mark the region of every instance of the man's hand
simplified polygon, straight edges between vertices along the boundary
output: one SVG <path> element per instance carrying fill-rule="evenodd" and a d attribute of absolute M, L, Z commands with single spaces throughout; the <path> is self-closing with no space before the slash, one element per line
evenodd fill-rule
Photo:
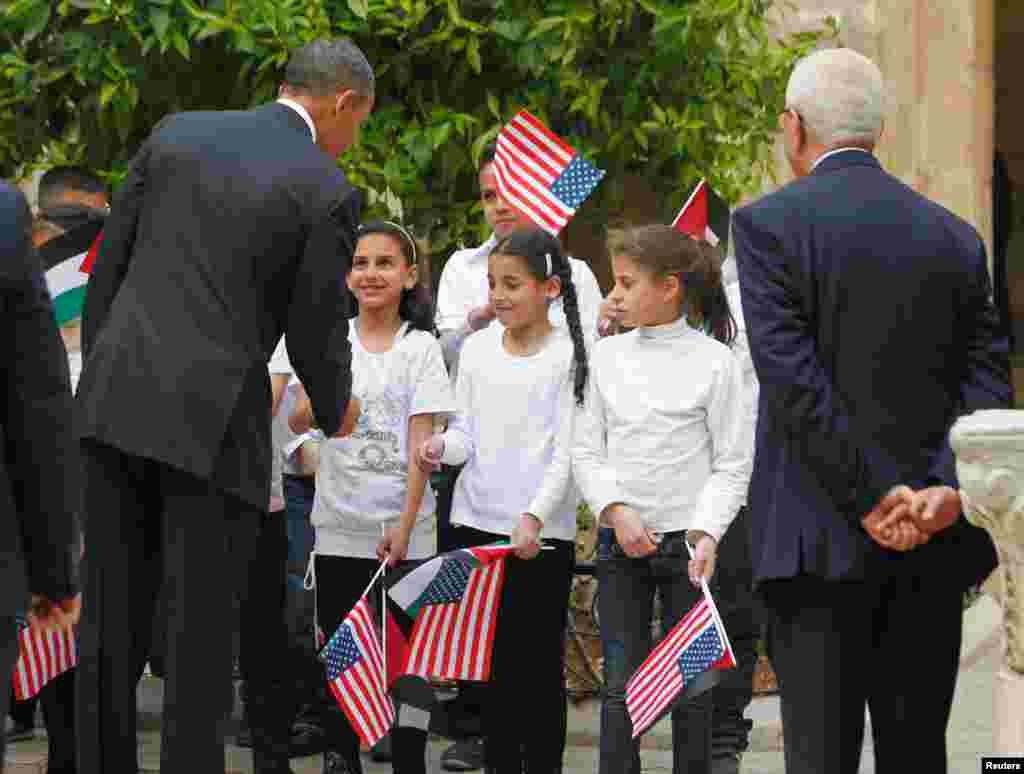
<path fill-rule="evenodd" d="M 466 324 L 470 332 L 476 332 L 485 328 L 496 318 L 496 311 L 492 303 L 488 303 L 471 309 L 467 315 Z"/>
<path fill-rule="evenodd" d="M 409 532 L 399 527 L 391 527 L 385 526 L 383 532 L 383 538 L 377 548 L 376 553 L 378 559 L 382 561 L 387 558 L 389 567 L 393 567 L 407 558 L 410 536 Z"/>
<path fill-rule="evenodd" d="M 713 576 L 716 562 L 717 550 L 717 541 L 710 535 L 700 530 L 692 530 L 687 535 L 687 539 L 694 547 L 694 558 L 688 562 L 688 572 L 692 584 L 699 588 L 701 584 L 701 580 L 710 581 Z"/>
<path fill-rule="evenodd" d="M 70 598 L 55 602 L 44 595 L 33 594 L 31 598 L 31 605 L 27 615 L 28 622 L 33 631 L 41 633 L 60 631 L 70 631 L 72 627 L 79 623 L 81 611 L 81 593 Z"/>
<path fill-rule="evenodd" d="M 421 471 L 428 474 L 432 472 L 440 469 L 441 461 L 445 446 L 443 436 L 439 434 L 434 434 L 415 450 L 414 460 Z"/>
<path fill-rule="evenodd" d="M 511 536 L 511 541 L 517 557 L 528 560 L 536 557 L 541 549 L 541 545 L 539 537 L 542 527 L 541 521 L 531 514 L 523 512 Z"/>
<path fill-rule="evenodd" d="M 947 486 L 936 486 L 918 490 L 914 495 L 909 507 L 909 515 L 918 529 L 928 535 L 933 535 L 947 528 L 957 521 L 962 511 L 962 504 L 959 491 Z"/>
<path fill-rule="evenodd" d="M 904 552 L 928 542 L 930 536 L 917 528 L 910 517 L 910 505 L 914 497 L 914 491 L 905 486 L 899 486 L 894 488 L 877 504 L 873 510 L 862 519 L 862 525 L 872 539 L 885 549 Z"/>
<path fill-rule="evenodd" d="M 337 438 L 343 438 L 351 435 L 360 415 L 361 409 L 361 404 L 358 398 L 351 396 L 348 403 L 341 425 L 337 433 L 332 437 Z"/>
<path fill-rule="evenodd" d="M 614 504 L 606 508 L 602 516 L 605 522 L 614 528 L 617 541 L 629 558 L 641 558 L 654 553 L 657 548 L 650 532 L 645 528 L 639 515 L 635 511 L 620 504 Z"/>
<path fill-rule="evenodd" d="M 298 385 L 296 389 L 296 399 L 288 419 L 289 428 L 294 434 L 299 435 L 309 431 L 313 424 L 313 415 L 311 403 L 307 393 L 302 385 Z"/>

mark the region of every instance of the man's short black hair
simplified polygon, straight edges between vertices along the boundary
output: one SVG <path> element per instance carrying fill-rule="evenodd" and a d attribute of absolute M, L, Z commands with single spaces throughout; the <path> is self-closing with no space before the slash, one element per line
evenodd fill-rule
<path fill-rule="evenodd" d="M 350 40 L 343 38 L 315 40 L 293 51 L 285 72 L 284 85 L 293 92 L 315 96 L 327 96 L 349 89 L 364 97 L 374 97 L 375 80 L 374 71 L 362 51 Z"/>
<path fill-rule="evenodd" d="M 38 187 L 38 204 L 40 209 L 44 210 L 60 205 L 62 197 L 69 192 L 84 192 L 82 193 L 108 195 L 108 188 L 101 178 L 85 169 L 80 167 L 68 166 L 60 166 L 49 169 L 40 179 Z"/>
<path fill-rule="evenodd" d="M 482 171 L 485 166 L 494 162 L 496 154 L 496 143 L 492 142 L 484 146 L 481 152 L 478 163 L 478 172 Z"/>

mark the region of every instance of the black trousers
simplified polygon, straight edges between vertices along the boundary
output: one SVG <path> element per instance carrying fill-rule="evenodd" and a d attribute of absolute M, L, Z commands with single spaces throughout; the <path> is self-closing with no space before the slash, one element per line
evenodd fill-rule
<path fill-rule="evenodd" d="M 857 774 L 865 729 L 865 706 L 870 710 L 877 774 L 899 774 L 910 770 L 939 774 L 947 773 L 946 731 L 957 676 L 962 628 L 962 589 L 940 578 L 894 577 L 878 583 L 833 582 L 807 576 L 764 583 L 761 589 L 770 613 L 770 655 L 780 686 L 787 774 Z"/>
<path fill-rule="evenodd" d="M 725 757 L 746 750 L 752 722 L 745 719 L 744 714 L 752 699 L 753 677 L 757 661 L 756 645 L 763 616 L 760 603 L 754 592 L 748 528 L 748 509 L 743 507 L 719 543 L 716 571 L 711 586 L 714 598 L 731 644 L 737 667 L 726 671 L 722 680 L 715 687 L 713 693 L 712 744 L 712 758 Z"/>
<path fill-rule="evenodd" d="M 5 724 L 9 712 L 12 695 L 11 680 L 18 653 L 17 625 L 13 615 L 0 613 L 0 671 L 0 714 L 0 718 Z M 0 768 L 4 760 L 6 734 L 1 734 L 0 739 Z"/>
<path fill-rule="evenodd" d="M 212 774 L 225 771 L 224 734 L 233 701 L 231 686 L 233 599 L 254 578 L 266 575 L 268 586 L 283 585 L 283 566 L 265 570 L 258 543 L 281 521 L 189 474 L 88 440 L 82 446 L 85 469 L 84 511 L 86 540 L 85 584 L 80 632 L 76 722 L 79 771 L 83 774 L 135 774 L 138 769 L 136 742 L 136 686 L 149 653 L 155 600 L 163 593 L 166 619 L 166 663 L 161 770 L 170 773 L 200 771 Z M 264 611 L 243 617 L 242 657 L 254 679 L 270 679 L 285 636 L 283 619 L 269 602 Z"/>
<path fill-rule="evenodd" d="M 508 558 L 495 628 L 491 673 L 484 701 L 483 723 L 487 774 L 556 774 L 561 773 L 567 732 L 567 704 L 565 684 L 565 634 L 575 550 L 573 541 L 547 539 L 550 550 L 542 550 L 532 561 Z M 455 529 L 458 542 L 467 547 L 508 540 L 507 536 L 490 533 L 463 526 Z"/>

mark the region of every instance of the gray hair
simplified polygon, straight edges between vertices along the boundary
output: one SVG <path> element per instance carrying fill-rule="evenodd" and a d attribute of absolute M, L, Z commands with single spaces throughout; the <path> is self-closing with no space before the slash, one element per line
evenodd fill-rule
<path fill-rule="evenodd" d="M 327 96 L 349 89 L 362 96 L 370 97 L 374 95 L 375 78 L 373 70 L 362 51 L 350 40 L 343 38 L 314 40 L 293 52 L 286 69 L 284 83 L 287 88 L 295 92 L 315 96 Z"/>
<path fill-rule="evenodd" d="M 876 144 L 881 135 L 885 109 L 885 94 L 881 72 L 875 63 L 852 49 L 841 48 L 818 51 L 804 58 L 797 63 L 789 80 L 786 93 L 786 107 L 796 111 L 814 140 L 824 145 L 833 145 L 844 142 L 860 142 Z"/>

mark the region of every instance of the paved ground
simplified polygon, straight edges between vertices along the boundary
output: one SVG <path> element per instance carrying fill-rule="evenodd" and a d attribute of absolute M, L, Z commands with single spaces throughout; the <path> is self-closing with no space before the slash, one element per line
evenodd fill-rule
<path fill-rule="evenodd" d="M 961 670 L 949 732 L 950 774 L 977 774 L 980 756 L 992 748 L 992 686 L 1000 657 L 998 633 L 1000 614 L 994 602 L 986 597 L 977 602 L 966 614 Z M 755 723 L 750 750 L 744 758 L 742 771 L 746 774 L 784 774 L 783 755 L 781 751 L 778 698 L 766 697 L 755 700 L 748 713 Z M 565 774 L 593 774 L 596 770 L 597 701 L 569 707 L 569 747 L 566 754 Z M 157 773 L 159 758 L 158 714 L 162 692 L 159 679 L 147 678 L 140 687 L 139 700 L 141 713 L 140 754 L 143 771 Z M 45 738 L 41 737 L 12 745 L 8 759 L 8 774 L 45 774 Z M 671 771 L 670 732 L 667 723 L 663 723 L 645 736 L 644 769 L 651 771 Z M 228 746 L 229 772 L 252 772 L 248 750 Z M 293 760 L 293 770 L 298 774 L 320 774 L 320 757 Z M 431 760 L 427 771 L 440 771 L 439 758 L 448 743 L 442 739 L 432 739 L 429 750 Z M 869 738 L 862 761 L 861 774 L 873 774 L 874 767 Z M 364 762 L 366 774 L 381 774 L 392 771 L 389 764 L 373 764 L 367 757 Z"/>

